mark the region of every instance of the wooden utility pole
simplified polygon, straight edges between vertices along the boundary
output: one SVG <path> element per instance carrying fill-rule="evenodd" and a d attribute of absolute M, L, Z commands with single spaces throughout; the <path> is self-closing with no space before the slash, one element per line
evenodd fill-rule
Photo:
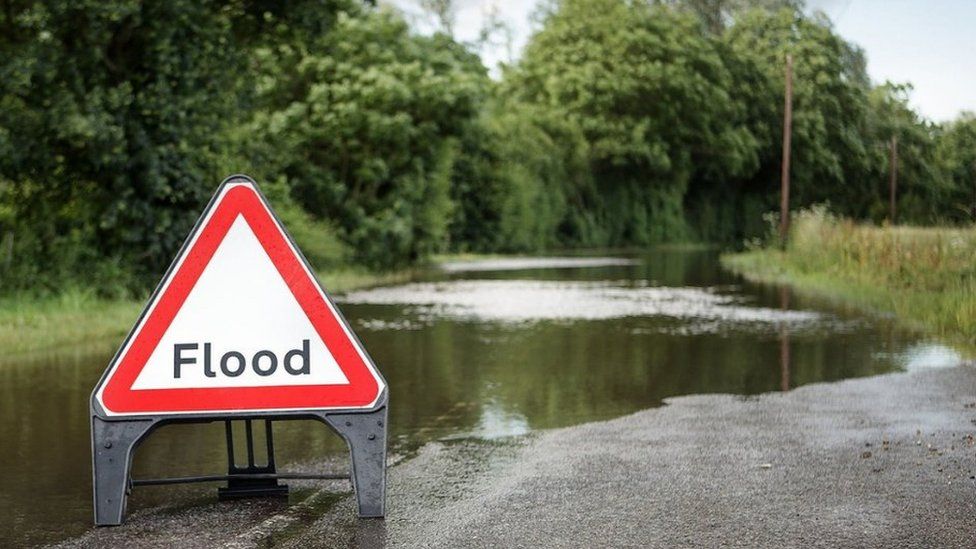
<path fill-rule="evenodd" d="M 781 243 L 785 246 L 789 225 L 789 203 L 790 181 L 791 140 L 792 126 L 792 70 L 792 55 L 787 53 L 786 59 L 784 124 L 783 131 L 783 151 L 781 181 L 781 215 L 779 231 Z"/>
<path fill-rule="evenodd" d="M 898 144 L 897 135 L 893 135 L 891 139 L 890 146 L 889 187 L 889 220 L 893 226 L 896 222 L 896 204 L 897 182 L 897 161 L 898 163 L 897 148 Z"/>

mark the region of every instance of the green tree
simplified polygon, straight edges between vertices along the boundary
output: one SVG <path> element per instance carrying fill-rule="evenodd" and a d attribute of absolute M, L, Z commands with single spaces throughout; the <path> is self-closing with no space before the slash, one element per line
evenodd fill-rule
<path fill-rule="evenodd" d="M 871 202 L 861 211 L 851 212 L 856 216 L 880 221 L 889 217 L 889 180 L 892 137 L 897 139 L 898 166 L 897 173 L 897 222 L 930 223 L 946 219 L 949 213 L 944 206 L 949 202 L 952 188 L 944 177 L 935 157 L 935 126 L 922 118 L 908 105 L 909 86 L 886 83 L 872 89 L 869 95 L 868 127 L 864 138 L 869 148 L 871 172 L 864 186 L 864 200 Z"/>
<path fill-rule="evenodd" d="M 457 165 L 453 190 L 457 206 L 451 228 L 453 248 L 459 250 L 516 252 L 537 251 L 558 246 L 570 246 L 597 239 L 589 207 L 593 201 L 587 154 L 587 144 L 578 126 L 550 110 L 520 102 L 492 100 L 473 131 L 466 133 Z"/>
<path fill-rule="evenodd" d="M 833 32 L 829 22 L 821 16 L 808 17 L 798 10 L 784 9 L 778 11 L 754 10 L 741 14 L 722 37 L 734 63 L 735 80 L 731 95 L 740 98 L 747 106 L 747 125 L 759 144 L 759 169 L 741 185 L 743 196 L 755 196 L 765 201 L 765 211 L 774 209 L 778 197 L 786 55 L 791 54 L 794 60 L 793 132 L 792 136 L 791 205 L 797 207 L 827 201 L 841 213 L 858 216 L 864 215 L 875 194 L 871 174 L 872 154 L 866 141 L 869 81 L 864 71 L 863 53 Z M 748 216 L 756 220 L 755 211 Z"/>
<path fill-rule="evenodd" d="M 950 188 L 950 195 L 943 208 L 944 215 L 950 219 L 976 221 L 976 114 L 967 111 L 945 126 L 937 138 L 936 159 Z"/>
<path fill-rule="evenodd" d="M 614 0 L 568 0 L 557 4 L 526 48 L 522 62 L 506 79 L 507 92 L 515 99 L 547 109 L 579 126 L 588 143 L 589 165 L 597 200 L 590 210 L 605 237 L 599 244 L 630 245 L 688 238 L 689 232 L 684 220 L 683 201 L 689 182 L 699 175 L 723 173 L 733 176 L 749 168 L 754 139 L 737 123 L 737 105 L 728 95 L 731 78 L 716 44 L 702 34 L 696 17 L 667 8 Z"/>
<path fill-rule="evenodd" d="M 294 198 L 314 217 L 334 221 L 360 261 L 375 267 L 391 267 L 405 264 L 444 247 L 453 204 L 450 198 L 451 177 L 458 152 L 458 141 L 477 114 L 488 80 L 484 69 L 474 56 L 445 36 L 423 37 L 412 35 L 404 21 L 388 10 L 378 10 L 359 16 L 341 15 L 333 31 L 307 43 L 287 44 L 259 50 L 256 58 L 261 68 L 259 109 L 249 133 L 261 143 L 252 158 L 263 170 L 286 177 Z"/>
<path fill-rule="evenodd" d="M 254 47 L 321 34 L 332 26 L 339 7 L 356 8 L 354 0 L 273 2 L 261 1 L 204 2 L 147 0 L 67 1 L 48 0 L 31 2 L 6 1 L 0 11 L 0 206 L 0 239 L 7 243 L 7 260 L 0 261 L 1 289 L 59 287 L 73 280 L 114 293 L 143 289 L 158 277 L 181 243 L 205 201 L 234 157 L 228 131 L 245 120 L 254 104 L 249 61 Z"/>
<path fill-rule="evenodd" d="M 762 9 L 770 11 L 776 11 L 783 8 L 794 10 L 801 10 L 806 3 L 802 0 L 651 0 L 656 3 L 669 6 L 694 13 L 701 21 L 709 32 L 719 35 L 741 13 L 754 9 Z"/>
<path fill-rule="evenodd" d="M 64 283 L 63 276 L 89 278 L 108 268 L 112 279 L 122 271 L 133 273 L 138 284 L 160 272 L 192 224 L 195 213 L 220 176 L 211 167 L 221 144 L 221 132 L 235 111 L 234 80 L 242 61 L 228 45 L 232 35 L 231 20 L 216 6 L 189 1 L 145 2 L 120 0 L 106 1 L 7 3 L 0 32 L 0 174 L 7 208 L 13 208 L 12 225 L 4 228 L 16 240 L 16 266 L 22 272 L 9 278 L 34 285 Z"/>

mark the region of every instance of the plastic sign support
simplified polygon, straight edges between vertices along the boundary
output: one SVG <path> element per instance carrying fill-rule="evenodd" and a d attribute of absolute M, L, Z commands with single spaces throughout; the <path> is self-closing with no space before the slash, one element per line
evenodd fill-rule
<path fill-rule="evenodd" d="M 308 264 L 251 178 L 241 175 L 228 177 L 220 186 L 91 395 L 94 513 L 96 525 L 117 525 L 123 523 L 134 449 L 159 425 L 180 422 L 227 421 L 230 445 L 230 420 L 246 420 L 250 439 L 250 420 L 315 419 L 327 424 L 347 442 L 351 456 L 351 477 L 361 517 L 384 517 L 388 390 L 385 381 L 354 333 L 319 283 Z M 262 471 L 252 481 L 276 476 L 266 468 L 240 470 L 230 462 L 230 475 L 212 478 L 247 482 L 246 471 Z M 273 454 L 268 456 L 270 470 L 274 468 Z"/>

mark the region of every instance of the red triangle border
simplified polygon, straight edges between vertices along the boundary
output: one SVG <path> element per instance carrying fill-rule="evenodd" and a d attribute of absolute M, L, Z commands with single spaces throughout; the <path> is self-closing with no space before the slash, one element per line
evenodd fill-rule
<path fill-rule="evenodd" d="M 144 321 L 137 325 L 111 367 L 96 396 L 108 415 L 144 415 L 367 408 L 375 405 L 385 385 L 351 332 L 329 302 L 256 189 L 250 184 L 229 182 L 218 191 L 218 197 L 209 217 L 205 214 L 202 222 L 174 271 L 148 308 Z M 243 217 L 348 380 L 348 385 L 320 385 L 167 389 L 132 389 L 133 384 L 238 216 Z"/>

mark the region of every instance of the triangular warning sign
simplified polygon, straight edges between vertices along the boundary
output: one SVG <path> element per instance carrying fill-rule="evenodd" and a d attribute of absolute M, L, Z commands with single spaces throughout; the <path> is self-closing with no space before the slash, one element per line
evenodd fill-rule
<path fill-rule="evenodd" d="M 227 413 L 335 409 L 367 409 L 376 406 L 385 389 L 385 381 L 325 292 L 251 179 L 236 175 L 221 185 L 93 394 L 107 416 Z"/>

